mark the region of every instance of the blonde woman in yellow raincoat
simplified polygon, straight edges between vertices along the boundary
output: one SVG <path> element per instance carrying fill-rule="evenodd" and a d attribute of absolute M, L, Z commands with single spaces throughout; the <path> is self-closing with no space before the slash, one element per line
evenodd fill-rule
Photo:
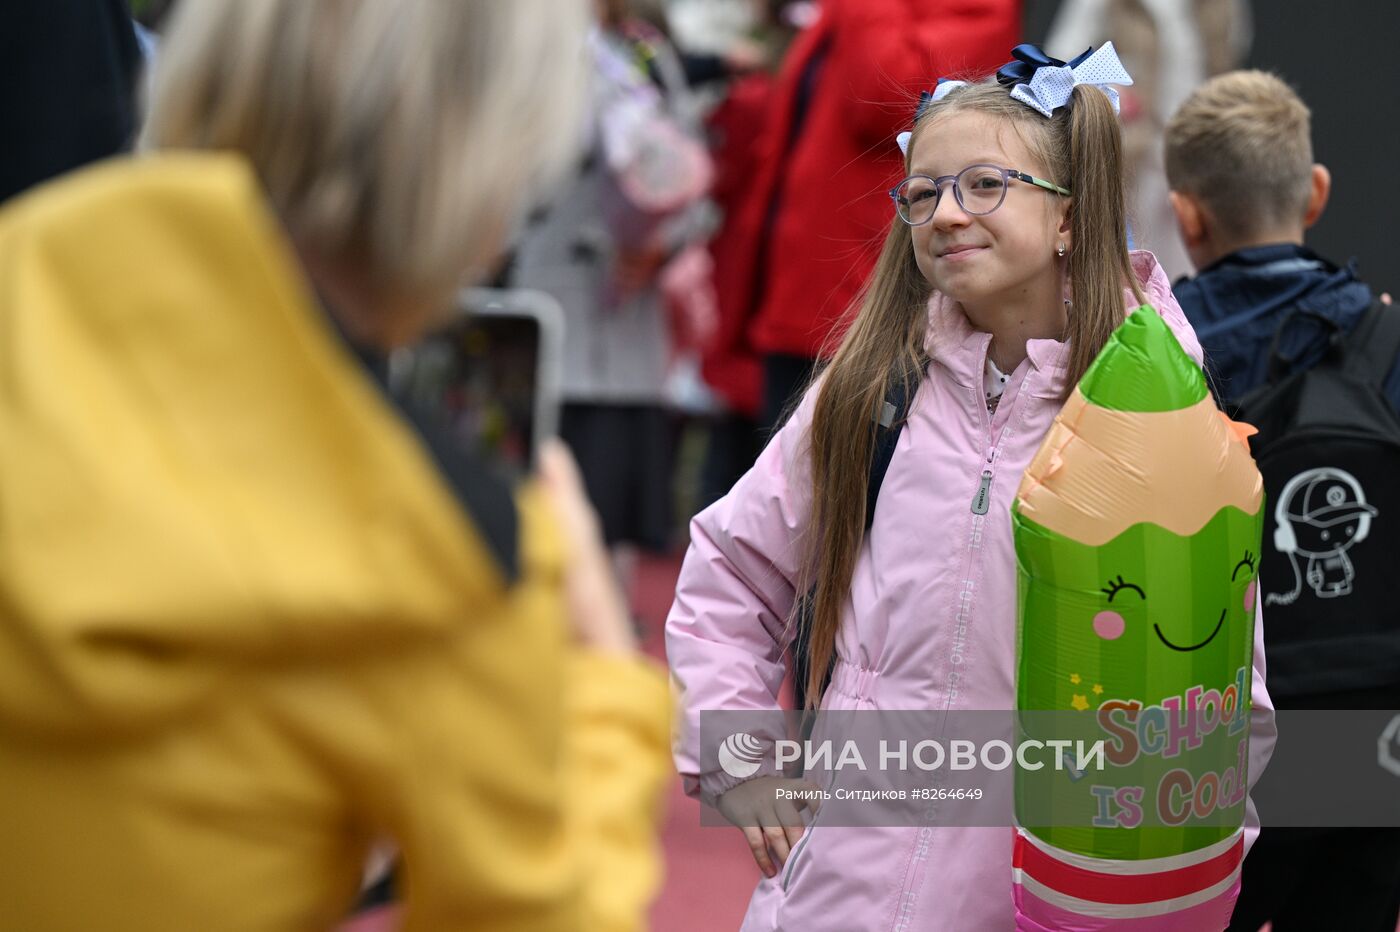
<path fill-rule="evenodd" d="M 163 49 L 146 144 L 159 152 L 108 163 L 35 190 L 0 211 L 0 927 L 19 930 L 295 930 L 332 928 L 354 897 L 367 847 L 386 836 L 401 849 L 407 929 L 637 929 L 657 878 L 652 835 L 667 753 L 665 680 L 638 660 L 591 516 L 566 456 L 550 450 L 541 481 L 513 493 L 417 431 L 376 382 L 384 352 L 421 334 L 460 285 L 489 271 L 527 195 L 567 161 L 584 64 L 585 0 L 256 0 L 184 0 Z"/>

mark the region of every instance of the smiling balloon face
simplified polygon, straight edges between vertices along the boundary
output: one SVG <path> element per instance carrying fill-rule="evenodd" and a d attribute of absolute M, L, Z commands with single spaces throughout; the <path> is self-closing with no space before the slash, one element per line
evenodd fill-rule
<path fill-rule="evenodd" d="M 1186 538 L 1152 524 L 1136 524 L 1105 545 L 1088 546 L 1026 522 L 1018 527 L 1018 555 L 1023 579 L 1021 595 L 1024 648 L 1018 658 L 1019 708 L 1039 710 L 1097 709 L 1105 700 L 1120 699 L 1156 704 L 1197 684 L 1222 689 L 1232 682 L 1253 647 L 1255 596 L 1262 514 L 1247 515 L 1231 506 L 1218 511 L 1197 533 Z"/>

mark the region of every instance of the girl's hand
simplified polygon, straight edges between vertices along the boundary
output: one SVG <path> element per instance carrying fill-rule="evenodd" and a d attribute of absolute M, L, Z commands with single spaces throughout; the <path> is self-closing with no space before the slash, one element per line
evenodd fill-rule
<path fill-rule="evenodd" d="M 637 648 L 635 632 L 630 622 L 625 600 L 612 569 L 602 537 L 598 517 L 587 497 L 576 463 L 565 445 L 557 440 L 550 440 L 540 448 L 539 476 L 552 499 L 568 544 L 565 587 L 566 605 L 571 628 L 583 647 L 610 652 L 633 653 Z"/>
<path fill-rule="evenodd" d="M 749 845 L 755 861 L 766 877 L 773 878 L 785 863 L 805 830 L 801 808 L 815 814 L 818 805 L 814 799 L 781 799 L 778 790 L 815 791 L 819 788 L 810 781 L 777 777 L 760 777 L 738 785 L 722 795 L 717 802 L 717 807 L 723 816 L 742 831 Z"/>

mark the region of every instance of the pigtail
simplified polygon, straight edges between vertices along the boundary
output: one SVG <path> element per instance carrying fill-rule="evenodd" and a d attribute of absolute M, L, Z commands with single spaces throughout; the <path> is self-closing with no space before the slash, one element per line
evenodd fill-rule
<path fill-rule="evenodd" d="M 1123 287 L 1130 287 L 1140 304 L 1144 299 L 1132 269 L 1127 246 L 1123 144 L 1118 118 L 1106 94 L 1091 85 L 1076 85 L 1068 110 L 1070 145 L 1070 188 L 1074 192 L 1071 208 L 1072 249 L 1068 261 L 1073 307 L 1068 326 L 1071 349 L 1069 384 L 1077 384 L 1124 317 Z"/>
<path fill-rule="evenodd" d="M 922 351 L 928 290 L 913 258 L 911 228 L 894 218 L 875 268 L 855 306 L 859 308 L 834 357 L 821 375 L 810 431 L 812 502 L 798 591 L 810 604 L 796 606 L 793 622 L 805 610 L 808 620 L 795 647 L 806 654 L 808 677 L 805 694 L 810 708 L 818 706 L 834 654 L 842 611 L 864 535 L 869 475 L 875 448 L 876 414 L 892 374 L 905 378 L 907 394 L 922 376 Z"/>

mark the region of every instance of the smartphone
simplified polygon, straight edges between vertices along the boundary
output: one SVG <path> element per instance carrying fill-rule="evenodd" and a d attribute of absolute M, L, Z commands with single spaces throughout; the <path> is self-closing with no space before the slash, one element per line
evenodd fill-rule
<path fill-rule="evenodd" d="M 559 391 L 563 330 L 563 312 L 551 295 L 531 290 L 467 289 L 460 293 L 451 320 L 415 346 L 396 353 L 390 362 L 390 388 L 423 415 L 465 452 L 508 477 L 518 479 L 534 469 L 542 442 L 558 433 Z"/>

